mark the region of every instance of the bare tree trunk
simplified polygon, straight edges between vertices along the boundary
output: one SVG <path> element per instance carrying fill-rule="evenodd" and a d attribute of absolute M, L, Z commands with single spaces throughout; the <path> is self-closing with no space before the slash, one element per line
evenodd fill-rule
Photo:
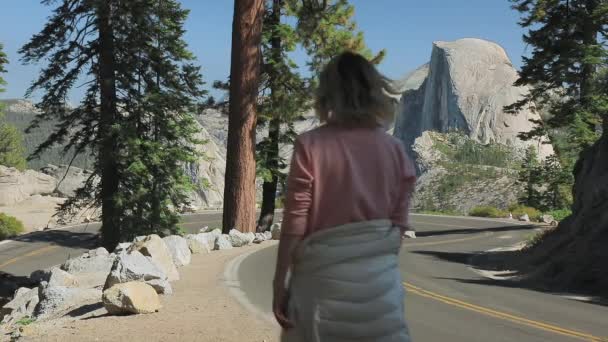
<path fill-rule="evenodd" d="M 281 123 L 280 113 L 273 113 L 273 117 L 269 123 L 268 140 L 268 146 L 265 160 L 267 168 L 272 171 L 272 178 L 268 181 L 264 181 L 263 188 L 263 194 L 261 211 L 258 223 L 257 231 L 264 231 L 269 230 L 274 220 L 274 215 L 276 203 L 276 195 L 278 183 L 279 153 L 279 143 Z M 271 54 L 274 61 L 278 61 L 281 57 L 281 38 L 278 31 L 278 27 L 281 21 L 281 14 L 282 0 L 273 0 L 271 20 L 271 24 L 273 29 L 271 40 Z M 277 80 L 279 71 L 274 65 L 270 65 L 269 75 L 270 79 L 269 81 L 271 92 L 271 103 L 277 103 L 272 97 L 276 97 L 277 88 L 279 87 Z"/>
<path fill-rule="evenodd" d="M 120 217 L 116 202 L 115 196 L 118 190 L 118 168 L 116 160 L 117 147 L 116 140 L 112 132 L 112 126 L 117 118 L 116 99 L 116 87 L 114 54 L 114 36 L 111 24 L 111 1 L 98 1 L 98 23 L 100 51 L 99 60 L 100 106 L 100 112 L 99 133 L 101 145 L 99 149 L 99 162 L 101 169 L 102 224 L 101 233 L 103 246 L 111 252 L 120 241 Z"/>
<path fill-rule="evenodd" d="M 256 201 L 255 180 L 256 176 L 255 153 L 256 111 L 259 81 L 261 53 L 260 49 L 264 10 L 264 0 L 235 0 L 232 37 L 232 45 L 230 86 L 229 121 L 227 155 L 225 181 L 223 223 L 223 232 L 226 233 L 234 227 L 244 232 L 255 231 Z"/>

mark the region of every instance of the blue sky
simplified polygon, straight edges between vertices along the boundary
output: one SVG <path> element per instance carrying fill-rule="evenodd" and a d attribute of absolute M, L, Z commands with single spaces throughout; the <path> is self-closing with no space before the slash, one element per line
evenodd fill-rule
<path fill-rule="evenodd" d="M 388 53 L 386 59 L 378 68 L 391 78 L 398 78 L 429 60 L 433 41 L 442 40 L 446 41 L 469 37 L 483 38 L 496 42 L 504 47 L 516 66 L 521 65 L 521 56 L 527 52 L 521 38 L 523 31 L 517 26 L 518 14 L 510 9 L 509 0 L 350 0 L 356 7 L 355 18 L 360 28 L 365 34 L 367 44 L 375 51 L 385 47 Z M 186 25 L 186 39 L 203 69 L 203 76 L 209 85 L 215 80 L 225 80 L 229 73 L 231 30 L 233 0 L 182 0 L 182 5 L 192 11 Z M 0 41 L 4 44 L 11 63 L 7 66 L 8 72 L 3 77 L 9 82 L 7 92 L 0 94 L 0 98 L 21 98 L 41 66 L 36 65 L 22 66 L 17 51 L 32 35 L 40 30 L 50 13 L 50 8 L 40 4 L 40 0 L 2 0 L 0 15 Z M 78 100 L 79 92 L 75 91 L 71 100 Z"/>

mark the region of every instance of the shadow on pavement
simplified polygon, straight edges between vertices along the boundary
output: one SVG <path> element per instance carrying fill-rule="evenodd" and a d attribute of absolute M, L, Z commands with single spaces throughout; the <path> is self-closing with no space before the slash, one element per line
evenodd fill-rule
<path fill-rule="evenodd" d="M 537 228 L 536 226 L 532 225 L 515 225 L 513 226 L 490 227 L 484 228 L 472 228 L 454 229 L 423 231 L 416 231 L 416 235 L 419 237 L 426 237 L 447 235 L 466 234 L 477 234 L 487 232 L 497 233 L 504 232 L 514 231 L 531 230 Z"/>
<path fill-rule="evenodd" d="M 49 231 L 37 232 L 20 236 L 12 240 L 27 243 L 34 243 L 45 242 L 60 246 L 71 247 L 92 248 L 97 245 L 99 235 L 95 232 L 79 232 L 64 230 L 47 230 Z"/>
<path fill-rule="evenodd" d="M 518 288 L 531 290 L 548 294 L 558 295 L 562 295 L 569 299 L 586 303 L 604 306 L 608 306 L 608 298 L 597 297 L 577 290 L 568 291 L 568 295 L 564 295 L 564 293 L 555 291 L 545 286 L 540 282 L 536 280 L 528 278 L 522 270 L 514 269 L 510 266 L 509 259 L 515 257 L 517 253 L 516 251 L 498 252 L 452 252 L 430 251 L 412 251 L 412 253 L 429 256 L 448 262 L 464 264 L 479 270 L 492 271 L 501 271 L 500 276 L 505 279 L 477 278 L 459 278 L 441 277 L 436 279 L 451 280 L 456 281 L 461 283 L 499 287 L 510 288 Z"/>

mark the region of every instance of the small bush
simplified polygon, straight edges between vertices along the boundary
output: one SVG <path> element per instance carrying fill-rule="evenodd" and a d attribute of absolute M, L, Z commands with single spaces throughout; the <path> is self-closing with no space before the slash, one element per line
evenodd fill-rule
<path fill-rule="evenodd" d="M 14 217 L 7 215 L 3 213 L 0 213 L 0 240 L 2 240 L 13 237 L 21 233 L 25 230 L 22 222 Z"/>
<path fill-rule="evenodd" d="M 489 206 L 479 206 L 471 209 L 469 213 L 470 216 L 480 217 L 497 218 L 503 218 L 509 215 L 505 212 L 497 208 Z"/>
<path fill-rule="evenodd" d="M 561 221 L 572 214 L 572 211 L 569 209 L 562 209 L 560 210 L 555 210 L 547 212 L 546 214 L 551 215 L 555 220 L 559 222 Z"/>
<path fill-rule="evenodd" d="M 542 217 L 542 213 L 538 210 L 535 208 L 525 206 L 521 205 L 510 205 L 509 210 L 512 214 L 514 218 L 519 218 L 525 215 L 526 214 L 528 215 L 531 221 L 540 221 Z"/>
<path fill-rule="evenodd" d="M 16 322 L 17 325 L 26 326 L 31 324 L 35 322 L 35 319 L 32 318 L 28 316 L 25 316 Z"/>

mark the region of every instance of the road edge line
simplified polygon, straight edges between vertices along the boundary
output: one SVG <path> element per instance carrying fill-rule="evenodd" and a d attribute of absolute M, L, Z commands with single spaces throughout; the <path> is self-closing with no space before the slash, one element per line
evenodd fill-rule
<path fill-rule="evenodd" d="M 249 251 L 238 256 L 229 261 L 224 269 L 222 281 L 229 291 L 233 298 L 249 311 L 255 314 L 271 325 L 275 326 L 275 321 L 273 316 L 259 309 L 250 301 L 245 293 L 242 289 L 238 274 L 242 263 L 246 258 L 255 253 L 275 245 L 276 244 L 269 244 L 260 249 Z"/>

